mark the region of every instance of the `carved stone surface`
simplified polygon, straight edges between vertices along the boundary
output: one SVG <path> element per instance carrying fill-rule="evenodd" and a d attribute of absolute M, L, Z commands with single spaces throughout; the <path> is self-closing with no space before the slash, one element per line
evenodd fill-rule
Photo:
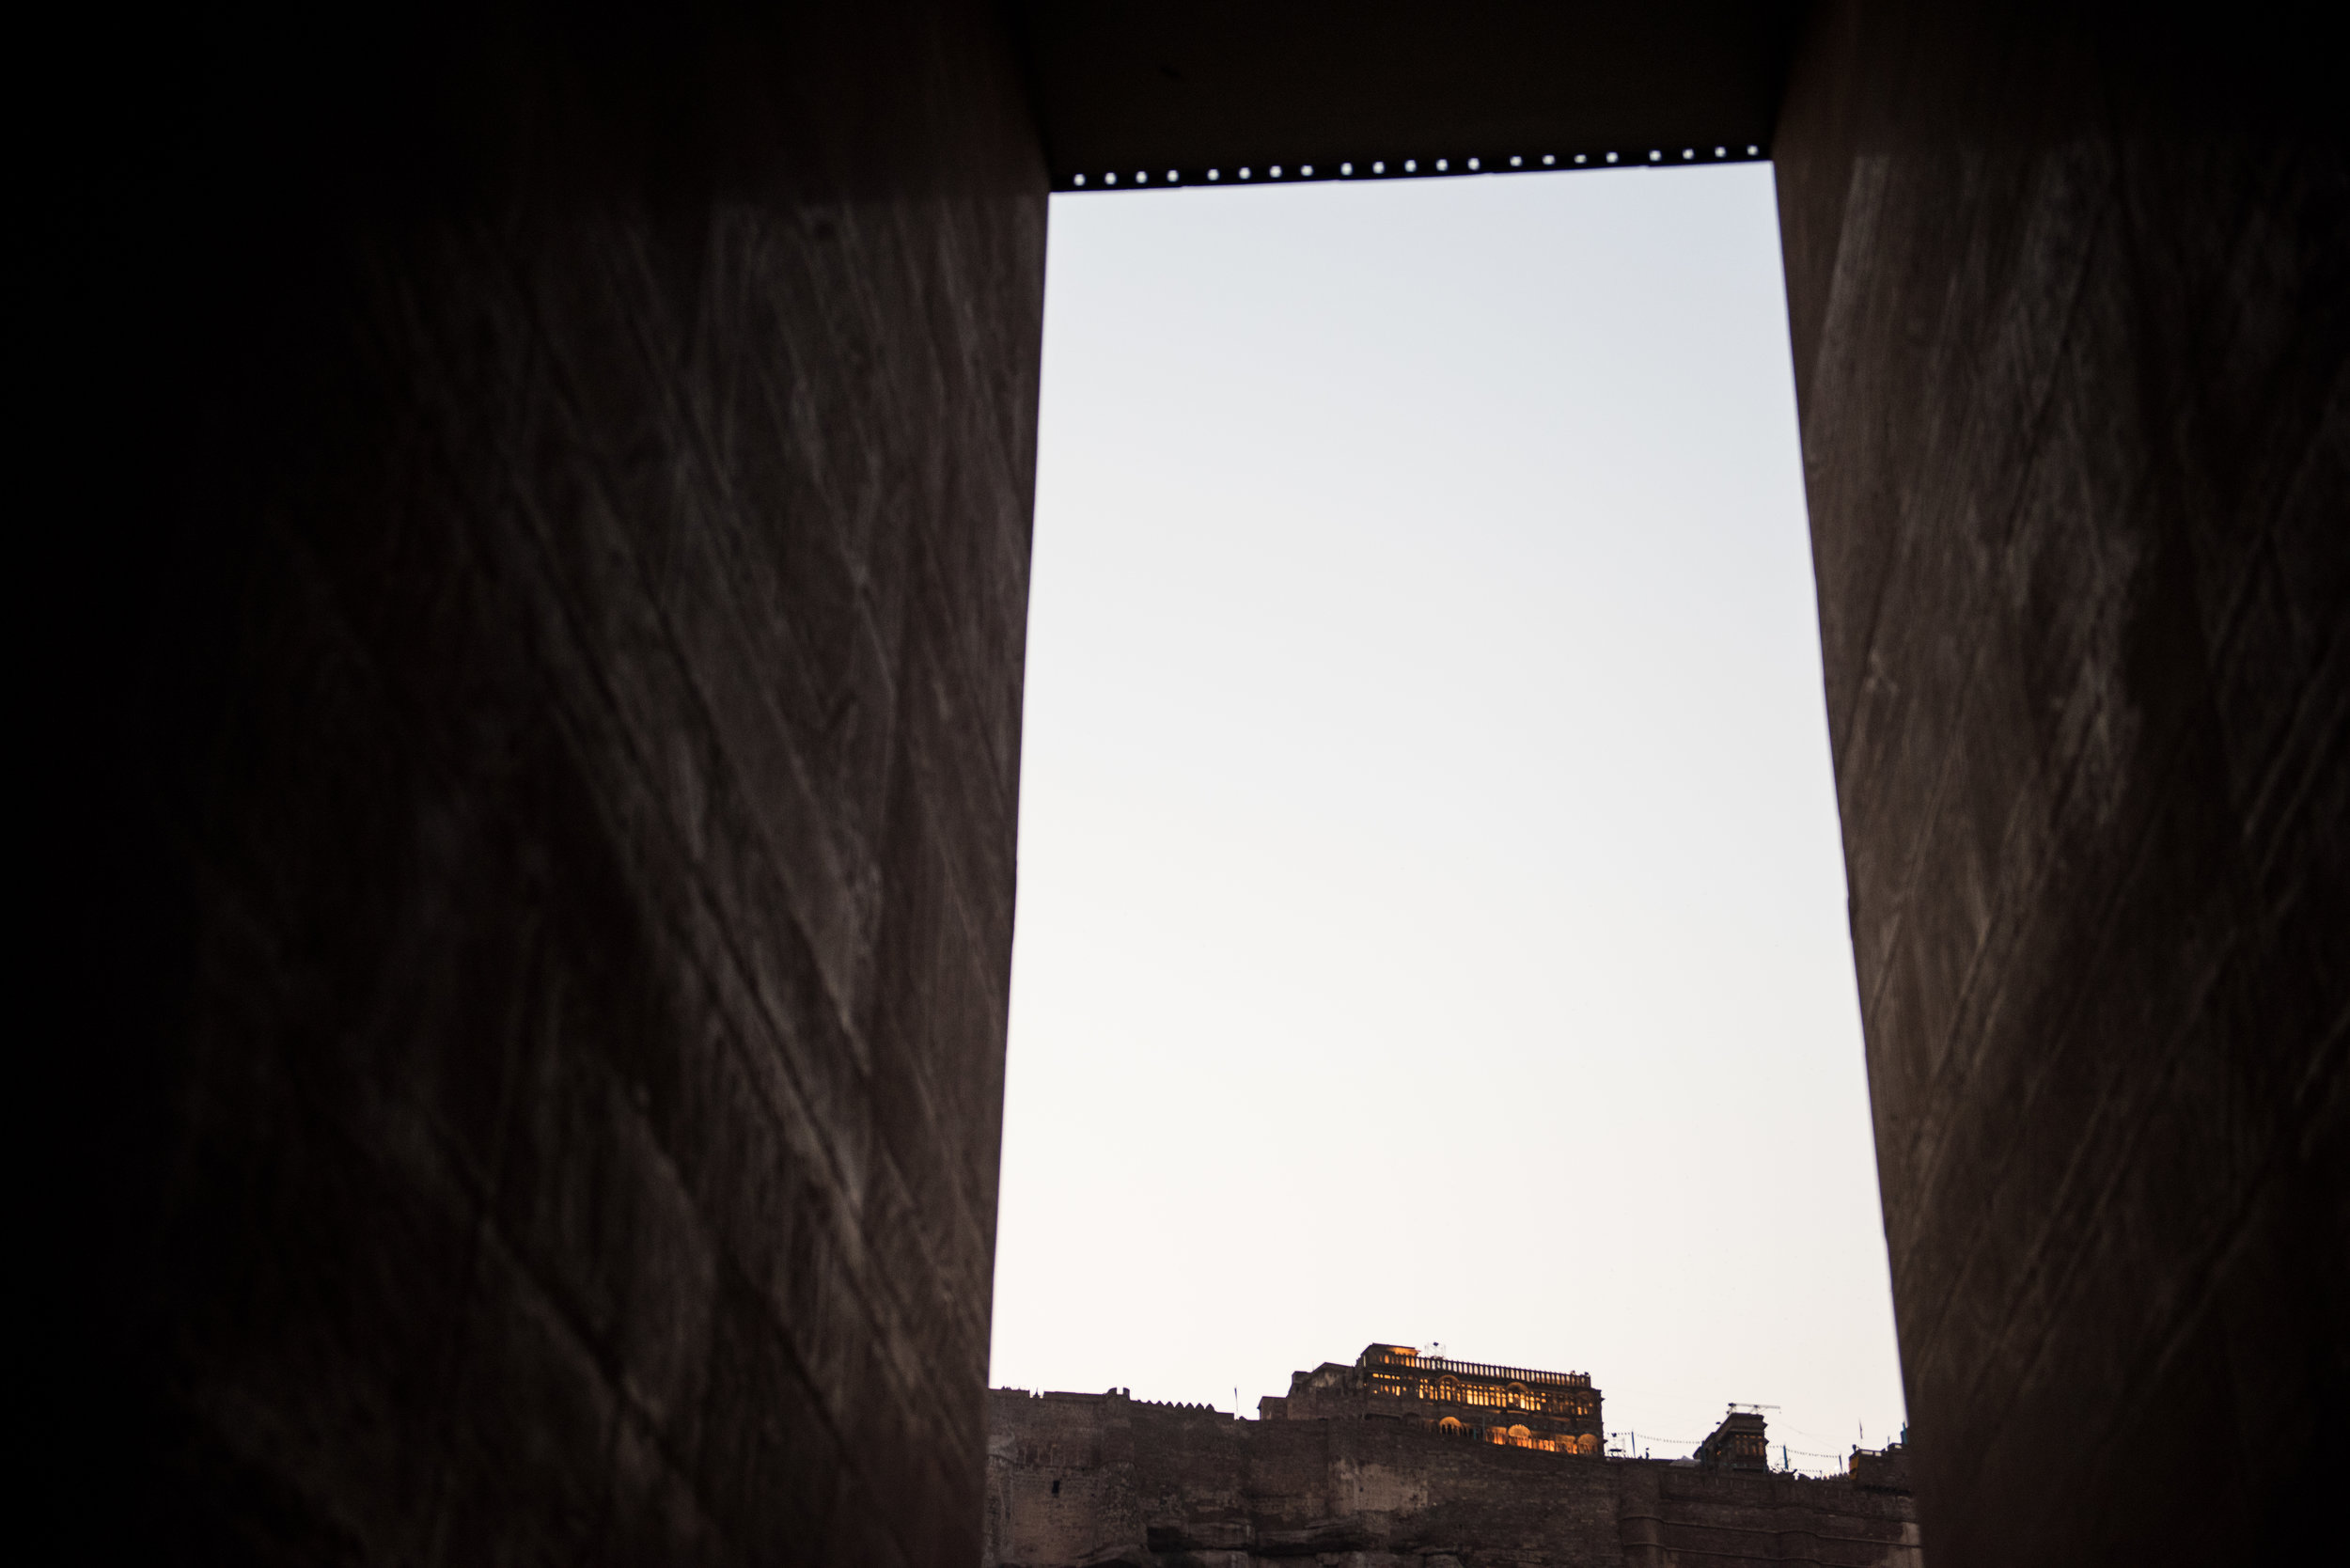
<path fill-rule="evenodd" d="M 127 1535 L 128 1560 L 970 1563 L 978 1549 L 1046 198 L 1044 166 L 1009 48 L 984 7 L 914 4 L 707 18 L 494 8 L 467 21 L 373 18 L 330 39 L 223 24 L 186 58 L 175 134 L 145 149 L 158 233 L 130 312 L 159 324 L 120 367 L 141 404 L 124 463 L 93 475 L 87 640 L 105 698 L 79 714 L 89 859 L 83 923 L 93 1166 L 110 1173 L 114 1254 L 87 1282 L 110 1350 L 94 1401 L 130 1501 L 81 1528 Z"/>
<path fill-rule="evenodd" d="M 2211 1562 L 2287 1557 L 2349 1461 L 2338 1411 L 2350 1388 L 2350 1116 L 2344 1052 L 2350 980 L 2350 174 L 2326 48 L 2261 18 L 2060 7 L 1818 7 L 1775 143 L 1827 686 L 1883 1191 L 1922 1516 L 1939 1564 Z"/>
<path fill-rule="evenodd" d="M 708 11 L 496 4 L 449 11 L 105 14 L 82 37 L 25 52 L 70 111 L 36 118 L 22 396 L 41 854 L 58 868 L 37 917 L 62 1024 L 26 1051 L 34 1159 L 45 1345 L 78 1346 L 44 1459 L 99 1458 L 120 1502 L 76 1518 L 77 1556 L 272 1561 L 560 1560 L 968 1562 L 977 1542 L 1048 164 L 1004 9 L 957 0 Z M 1773 140 L 1873 1110 L 1923 1513 L 1946 1566 L 2282 1557 L 2349 1470 L 2350 1041 L 2350 205 L 2334 48 L 2270 18 L 2132 7 L 1816 6 Z M 1313 50 L 1275 118 L 1403 147 L 1465 131 Z M 1343 1508 L 1267 1506 L 1262 1547 L 1356 1539 Z M 1247 1426 L 1300 1488 L 1342 1473 L 1300 1433 Z M 1712 39 L 1715 61 L 1741 116 L 1772 98 L 1760 58 Z M 1519 29 L 1485 7 L 1492 69 L 1537 93 Z M 1453 1450 L 1461 1482 L 1584 1455 Z M 1259 8 L 1232 6 L 1187 50 L 1245 55 Z M 1585 79 L 1622 74 L 1595 26 Z"/>

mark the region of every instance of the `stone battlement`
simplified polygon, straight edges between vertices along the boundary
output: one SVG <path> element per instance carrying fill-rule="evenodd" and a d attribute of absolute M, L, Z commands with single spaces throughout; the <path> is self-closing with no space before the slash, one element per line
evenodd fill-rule
<path fill-rule="evenodd" d="M 1177 1568 L 1216 1552 L 1220 1568 L 1340 1553 L 1355 1568 L 1457 1568 L 1500 1551 L 1524 1568 L 1667 1564 L 1677 1560 L 1836 1563 L 1841 1568 L 1921 1568 L 1919 1536 L 1900 1449 L 1856 1457 L 1853 1475 L 1821 1479 L 1776 1473 L 1757 1462 L 1762 1417 L 1734 1411 L 1716 1435 L 1715 1462 L 1625 1460 L 1580 1447 L 1585 1420 L 1596 1434 L 1599 1395 L 1583 1373 L 1528 1377 L 1525 1369 L 1416 1363 L 1412 1375 L 1453 1376 L 1453 1388 L 1386 1390 L 1368 1353 L 1353 1366 L 1331 1363 L 1294 1375 L 1290 1395 L 1265 1399 L 1254 1422 L 1208 1406 L 1134 1401 L 1123 1388 L 1094 1395 L 996 1388 L 990 1393 L 985 1568 L 1061 1568 L 1066 1565 Z M 1463 1396 L 1471 1377 L 1522 1402 L 1474 1403 Z"/>

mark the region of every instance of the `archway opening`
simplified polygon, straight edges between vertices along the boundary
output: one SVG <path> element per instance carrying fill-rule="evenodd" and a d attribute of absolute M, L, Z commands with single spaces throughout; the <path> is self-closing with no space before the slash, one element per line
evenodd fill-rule
<path fill-rule="evenodd" d="M 1293 1372 L 1399 1336 L 1439 1337 L 1514 1365 L 1593 1368 L 1612 1424 L 1695 1446 L 1732 1398 L 1778 1403 L 1792 1450 L 1830 1469 L 1856 1430 L 1897 1431 L 1902 1413 L 1851 963 L 1769 167 L 1056 197 L 1048 285 L 994 1382 L 1080 1389 L 1126 1383 L 1252 1411 Z M 1103 1273 L 1278 1282 L 1223 1301 L 1167 1300 L 1110 1320 L 1073 1309 Z M 1507 1287 L 1463 1286 L 1459 1270 L 1498 1265 Z"/>

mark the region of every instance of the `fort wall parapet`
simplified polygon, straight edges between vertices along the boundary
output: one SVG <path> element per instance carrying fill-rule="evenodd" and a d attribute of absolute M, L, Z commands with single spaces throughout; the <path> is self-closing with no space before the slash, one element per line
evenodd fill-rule
<path fill-rule="evenodd" d="M 1527 1417 L 1526 1407 L 1499 1406 L 1478 1435 L 1442 1423 L 1465 1403 L 1378 1391 L 1361 1362 L 1296 1373 L 1290 1395 L 1263 1400 L 1257 1421 L 1204 1406 L 1136 1402 L 1120 1389 L 1095 1394 L 996 1389 L 991 1392 L 985 1568 L 1240 1568 L 1278 1559 L 1318 1558 L 1357 1568 L 1466 1568 L 1499 1560 L 1528 1568 L 1803 1562 L 1825 1568 L 1923 1568 L 1919 1534 L 1899 1456 L 1856 1454 L 1853 1473 L 1823 1479 L 1780 1473 L 1746 1463 L 1762 1419 L 1731 1417 L 1717 1435 L 1721 1463 L 1622 1459 L 1560 1442 L 1511 1441 L 1499 1416 Z M 1588 1392 L 1596 1420 L 1598 1391 L 1582 1382 L 1540 1384 L 1512 1368 L 1478 1368 L 1499 1384 Z M 1584 1418 L 1570 1409 L 1555 1419 L 1570 1429 Z"/>

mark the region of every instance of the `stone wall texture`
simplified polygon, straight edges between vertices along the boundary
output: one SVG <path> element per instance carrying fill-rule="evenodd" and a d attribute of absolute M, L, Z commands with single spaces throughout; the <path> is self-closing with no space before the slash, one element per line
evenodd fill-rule
<path fill-rule="evenodd" d="M 27 965 L 52 1007 L 21 1049 L 43 1502 L 107 1479 L 57 1558 L 254 1562 L 603 1560 L 966 1563 L 980 1550 L 984 1403 L 1045 223 L 1046 157 L 1002 8 L 969 0 L 756 6 L 489 5 L 77 13 L 27 24 L 16 429 L 39 874 Z M 1775 145 L 1831 723 L 1882 1179 L 1924 1524 L 1941 1563 L 2205 1562 L 2282 1555 L 2350 1468 L 2350 204 L 2335 47 L 2257 8 L 1818 3 L 1794 65 Z M 1327 1452 L 1279 1529 L 1350 1518 Z M 1417 138 L 1410 96 L 1301 71 L 1300 101 L 1370 94 Z M 1576 1471 L 1543 1526 L 1608 1540 Z M 1476 1466 L 1567 1463 L 1496 1450 Z"/>
<path fill-rule="evenodd" d="M 2341 1413 L 2350 1393 L 2350 176 L 2326 49 L 2273 16 L 2084 7 L 1816 7 L 1775 146 L 1827 687 L 1876 1137 L 1923 1524 L 1938 1565 L 2273 1560 L 2313 1524 L 2347 1463 Z"/>
<path fill-rule="evenodd" d="M 1308 1560 L 1357 1568 L 1665 1568 L 1673 1563 L 1810 1563 L 1821 1568 L 1919 1568 L 1919 1536 L 1907 1493 L 1857 1486 L 1853 1481 L 1700 1469 L 1691 1465 L 1560 1454 L 1441 1435 L 1415 1420 L 1375 1416 L 1246 1421 L 1205 1408 L 1152 1404 L 1122 1396 L 991 1391 L 985 1568 L 1245 1568 L 1259 1562 Z"/>
<path fill-rule="evenodd" d="M 76 1520 L 83 1555 L 149 1560 L 971 1563 L 979 1536 L 1046 199 L 1045 169 L 1014 61 L 988 8 L 911 3 L 834 8 L 492 8 L 321 24 L 210 18 L 119 111 L 145 115 L 91 252 L 124 269 L 74 358 L 103 389 L 114 461 L 91 463 L 57 588 L 62 657 L 86 683 L 58 751 L 77 879 L 61 913 L 76 997 L 75 1160 L 103 1205 L 61 1312 L 95 1341 L 73 1417 L 108 1459 L 114 1504 Z"/>

